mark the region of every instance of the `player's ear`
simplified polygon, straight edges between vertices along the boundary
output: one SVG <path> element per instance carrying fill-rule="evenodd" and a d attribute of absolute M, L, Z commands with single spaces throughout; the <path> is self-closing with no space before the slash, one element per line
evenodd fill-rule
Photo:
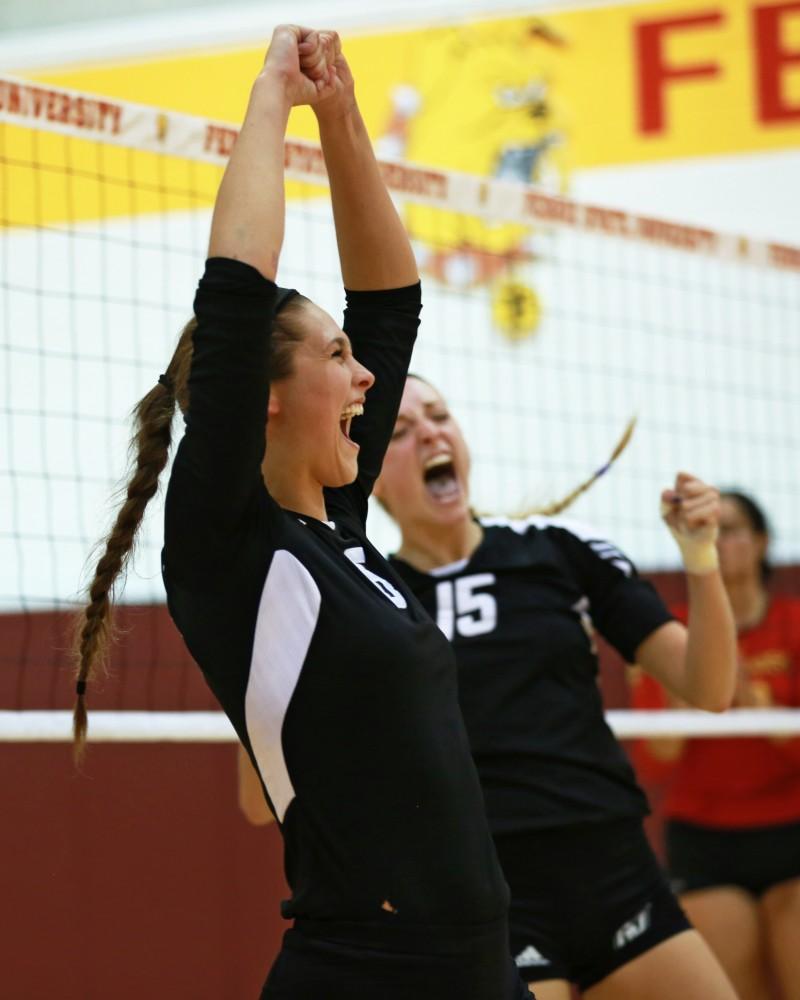
<path fill-rule="evenodd" d="M 268 419 L 271 419 L 277 415 L 281 410 L 280 392 L 275 383 L 270 388 L 270 393 L 268 405 Z"/>

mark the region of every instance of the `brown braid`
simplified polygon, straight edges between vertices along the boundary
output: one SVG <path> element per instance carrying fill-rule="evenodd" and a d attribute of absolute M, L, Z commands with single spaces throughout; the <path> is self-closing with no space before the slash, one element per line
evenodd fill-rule
<path fill-rule="evenodd" d="M 184 410 L 188 403 L 187 386 L 192 350 L 192 336 L 197 322 L 193 319 L 185 326 L 169 365 L 157 385 L 142 398 L 133 411 L 134 432 L 130 444 L 132 472 L 124 489 L 124 499 L 109 534 L 99 547 L 103 550 L 88 591 L 88 602 L 76 622 L 75 655 L 77 662 L 76 701 L 73 718 L 74 754 L 77 762 L 82 757 L 85 746 L 87 723 L 85 696 L 87 682 L 106 664 L 109 644 L 113 636 L 111 604 L 115 581 L 124 571 L 147 505 L 157 490 L 159 477 L 168 459 L 171 437 L 171 427 L 176 401 Z"/>
<path fill-rule="evenodd" d="M 76 700 L 73 716 L 73 747 L 76 763 L 84 754 L 87 728 L 85 697 L 87 682 L 106 665 L 110 643 L 114 638 L 111 610 L 115 582 L 125 570 L 147 505 L 157 491 L 159 478 L 167 462 L 171 443 L 171 430 L 176 402 L 183 413 L 189 408 L 188 382 L 196 320 L 192 319 L 182 331 L 178 344 L 166 370 L 157 383 L 138 403 L 133 412 L 134 431 L 130 444 L 132 472 L 122 492 L 124 497 L 110 532 L 97 546 L 102 551 L 88 593 L 88 602 L 77 618 L 73 645 L 76 662 Z M 272 382 L 291 375 L 293 346 L 303 337 L 302 324 L 299 320 L 307 299 L 299 295 L 288 302 L 273 323 L 270 345 L 269 370 Z"/>
<path fill-rule="evenodd" d="M 567 508 L 580 496 L 584 493 L 603 475 L 608 471 L 630 442 L 636 423 L 636 417 L 632 417 L 628 423 L 621 437 L 617 443 L 609 460 L 586 480 L 574 489 L 566 496 L 560 500 L 543 507 L 521 511 L 513 516 L 524 519 L 533 515 L 550 516 L 557 515 Z"/>

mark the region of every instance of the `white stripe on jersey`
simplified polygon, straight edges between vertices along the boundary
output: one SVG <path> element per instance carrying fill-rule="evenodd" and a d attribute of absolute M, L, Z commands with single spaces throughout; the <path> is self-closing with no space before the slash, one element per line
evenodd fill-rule
<path fill-rule="evenodd" d="M 610 543 L 598 542 L 590 542 L 589 545 L 592 550 L 602 558 L 610 562 L 628 576 L 632 576 L 632 566 L 623 553 L 615 546 Z"/>
<path fill-rule="evenodd" d="M 501 516 L 493 517 L 479 517 L 479 523 L 487 527 L 496 526 L 510 528 L 520 535 L 524 535 L 530 527 L 544 529 L 551 527 L 566 530 L 585 543 L 601 558 L 609 562 L 629 577 L 633 575 L 633 567 L 627 558 L 614 544 L 603 539 L 593 527 L 580 522 L 566 519 L 547 517 L 543 515 L 532 515 L 528 517 L 516 519 Z"/>
<path fill-rule="evenodd" d="M 276 550 L 261 595 L 245 702 L 246 726 L 258 767 L 278 817 L 281 822 L 295 794 L 285 761 L 282 744 L 282 726 L 316 627 L 321 601 L 320 591 L 310 573 L 296 557 L 286 550 Z"/>
<path fill-rule="evenodd" d="M 430 569 L 428 574 L 435 577 L 443 576 L 458 572 L 467 566 L 469 560 L 468 558 L 464 558 L 452 563 Z"/>
<path fill-rule="evenodd" d="M 611 552 L 618 551 L 612 543 L 595 541 L 590 543 L 591 547 L 600 554 L 604 552 Z"/>

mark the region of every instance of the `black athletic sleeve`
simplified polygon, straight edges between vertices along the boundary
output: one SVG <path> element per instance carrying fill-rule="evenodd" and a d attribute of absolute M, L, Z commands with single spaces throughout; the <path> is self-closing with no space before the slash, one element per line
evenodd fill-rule
<path fill-rule="evenodd" d="M 366 520 L 368 499 L 380 471 L 396 420 L 418 327 L 421 308 L 421 284 L 417 284 L 403 288 L 373 291 L 347 291 L 343 327 L 351 341 L 355 358 L 373 373 L 376 381 L 367 393 L 364 416 L 353 420 L 350 436 L 360 445 L 358 478 L 351 486 L 326 491 L 326 502 L 331 509 L 347 504 L 363 526 Z"/>
<path fill-rule="evenodd" d="M 269 385 L 266 356 L 277 287 L 252 267 L 236 260 L 213 258 L 208 260 L 193 303 L 197 324 L 193 337 L 193 352 L 188 385 L 189 403 L 185 418 L 185 432 L 176 453 L 166 498 L 165 523 L 165 560 L 174 579 L 195 579 L 226 560 L 234 558 L 257 509 L 263 509 L 266 493 L 260 469 L 264 453 Z"/>
<path fill-rule="evenodd" d="M 612 543 L 584 528 L 574 530 L 565 527 L 556 529 L 560 536 L 559 540 L 590 602 L 589 612 L 596 628 L 619 652 L 629 664 L 635 662 L 636 649 L 654 630 L 674 618 L 651 584 L 640 578 L 633 563 Z"/>

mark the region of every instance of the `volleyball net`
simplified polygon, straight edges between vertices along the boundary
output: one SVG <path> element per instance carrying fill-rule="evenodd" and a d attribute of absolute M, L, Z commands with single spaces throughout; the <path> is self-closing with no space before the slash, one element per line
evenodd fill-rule
<path fill-rule="evenodd" d="M 667 575 L 678 567 L 677 553 L 658 516 L 658 493 L 683 468 L 715 483 L 752 489 L 770 514 L 775 534 L 772 556 L 788 580 L 800 562 L 798 431 L 800 427 L 800 249 L 576 201 L 529 185 L 386 160 L 381 168 L 408 226 L 423 275 L 425 309 L 413 367 L 444 390 L 472 445 L 474 506 L 483 511 L 512 515 L 557 500 L 604 463 L 631 415 L 639 418 L 633 441 L 612 472 L 576 503 L 570 515 L 598 526 L 646 572 Z M 85 585 L 91 549 L 110 524 L 113 491 L 124 478 L 130 410 L 157 380 L 188 317 L 206 246 L 214 197 L 237 131 L 231 124 L 0 76 L 0 320 L 4 358 L 0 552 L 0 739 L 68 739 L 65 715 L 72 701 L 68 622 Z M 160 569 L 162 507 L 153 500 L 120 602 L 110 676 L 92 692 L 91 737 L 148 739 L 173 723 L 186 739 L 231 739 L 230 731 L 166 615 Z M 343 299 L 322 153 L 316 144 L 292 139 L 286 142 L 287 222 L 279 278 L 339 316 Z M 739 713 L 702 717 L 718 734 L 756 723 L 800 733 L 793 713 Z M 636 713 L 612 721 L 618 733 L 635 724 L 698 726 L 696 713 Z M 380 549 L 391 550 L 398 539 L 389 519 L 375 508 L 371 532 Z"/>
<path fill-rule="evenodd" d="M 636 739 L 686 737 L 719 738 L 734 736 L 790 736 L 800 734 L 800 711 L 793 709 L 732 709 L 722 715 L 692 710 L 607 710 L 605 718 L 619 740 Z M 238 737 L 226 716 L 220 711 L 106 711 L 92 712 L 89 737 L 92 742 L 117 743 L 238 743 Z M 0 742 L 69 742 L 72 738 L 72 716 L 69 711 L 0 711 Z"/>

